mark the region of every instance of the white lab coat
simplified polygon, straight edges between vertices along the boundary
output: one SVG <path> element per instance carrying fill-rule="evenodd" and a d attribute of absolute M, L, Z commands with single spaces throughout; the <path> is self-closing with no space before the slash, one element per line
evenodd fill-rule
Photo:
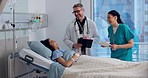
<path fill-rule="evenodd" d="M 99 34 L 96 26 L 95 22 L 94 22 L 88 18 L 87 19 L 85 22 L 84 27 L 84 34 L 82 35 L 83 34 L 79 34 L 79 28 L 77 22 L 74 26 L 74 24 L 76 20 L 75 18 L 72 22 L 69 23 L 64 36 L 64 40 L 63 40 L 66 45 L 71 49 L 76 51 L 77 52 L 81 52 L 81 49 L 74 49 L 73 46 L 74 43 L 77 43 L 78 38 L 85 36 L 87 36 L 92 39 L 93 39 L 93 43 L 96 42 L 100 41 L 99 40 L 99 35 L 97 34 Z M 86 53 L 87 55 L 91 55 L 91 48 L 86 48 Z M 87 21 L 88 23 L 88 28 L 90 33 L 88 35 L 87 32 Z"/>

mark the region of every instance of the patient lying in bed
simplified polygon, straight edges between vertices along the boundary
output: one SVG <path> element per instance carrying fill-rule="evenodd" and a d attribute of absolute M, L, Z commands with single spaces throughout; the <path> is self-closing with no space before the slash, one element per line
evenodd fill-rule
<path fill-rule="evenodd" d="M 46 46 L 49 51 L 49 48 L 52 52 L 51 58 L 46 60 L 52 60 L 56 62 L 51 63 L 49 67 L 49 78 L 148 78 L 148 62 L 129 62 L 123 61 L 116 59 L 110 58 L 90 57 L 92 56 L 82 55 L 80 57 L 80 53 L 75 53 L 75 52 L 70 50 L 68 51 L 63 51 L 60 49 L 59 48 L 58 44 L 53 40 L 46 39 L 46 40 L 41 41 L 39 42 L 42 46 L 46 48 Z M 38 50 L 41 49 L 40 47 Z M 33 47 L 32 50 L 34 50 Z M 74 61 L 77 60 L 77 62 Z M 68 59 L 67 57 L 68 55 Z M 38 58 L 40 58 L 39 56 Z M 65 58 L 66 56 L 66 60 Z"/>
<path fill-rule="evenodd" d="M 64 66 L 65 67 L 69 67 L 70 66 L 79 58 L 80 54 L 81 53 L 76 53 L 72 56 L 70 60 L 67 60 L 63 59 L 63 52 L 65 51 L 61 50 L 60 49 L 58 45 L 55 40 L 51 40 L 47 39 L 43 41 L 41 41 L 42 44 L 51 50 L 52 50 L 52 53 L 51 60 L 58 62 Z"/>
<path fill-rule="evenodd" d="M 67 60 L 67 61 L 63 59 L 63 51 L 59 49 L 59 47 L 57 43 L 53 40 L 50 40 L 48 39 L 40 42 L 46 46 L 46 47 L 50 48 L 53 52 L 51 59 L 54 61 L 58 62 L 64 66 L 70 68 L 65 68 L 63 73 L 61 77 L 62 78 L 147 78 L 148 76 L 148 66 L 147 68 L 148 62 L 130 62 L 122 61 L 117 59 L 109 58 L 101 58 L 93 57 L 85 55 L 81 55 L 81 57 L 80 57 L 80 53 L 76 53 L 72 56 L 70 60 Z M 58 70 L 61 70 L 59 67 Z M 51 77 L 53 78 L 55 75 Z M 77 60 L 77 62 L 74 61 Z M 79 60 L 76 59 L 78 59 L 79 57 Z M 51 73 L 50 75 L 52 75 Z M 72 67 L 69 67 L 70 66 Z"/>

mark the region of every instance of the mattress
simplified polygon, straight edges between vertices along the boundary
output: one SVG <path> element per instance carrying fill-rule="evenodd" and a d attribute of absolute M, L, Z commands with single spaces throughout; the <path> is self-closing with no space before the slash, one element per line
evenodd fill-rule
<path fill-rule="evenodd" d="M 27 58 L 28 59 L 33 58 L 32 62 L 30 63 L 36 66 L 39 66 L 41 68 L 45 68 L 43 69 L 49 70 L 50 66 L 53 62 L 52 60 L 47 59 L 40 55 L 29 49 L 23 48 L 25 49 L 23 49 L 19 52 L 19 56 L 24 59 Z M 27 56 L 27 57 L 26 58 L 26 56 Z"/>

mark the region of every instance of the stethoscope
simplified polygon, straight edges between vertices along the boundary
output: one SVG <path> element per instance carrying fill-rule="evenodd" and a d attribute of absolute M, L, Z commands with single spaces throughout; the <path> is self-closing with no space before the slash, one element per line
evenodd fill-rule
<path fill-rule="evenodd" d="M 89 28 L 88 25 L 88 21 L 86 17 L 87 29 L 87 30 L 86 34 L 90 34 Z M 77 19 L 74 23 L 75 31 L 77 31 L 76 27 Z M 83 29 L 83 35 L 84 33 L 84 27 Z"/>

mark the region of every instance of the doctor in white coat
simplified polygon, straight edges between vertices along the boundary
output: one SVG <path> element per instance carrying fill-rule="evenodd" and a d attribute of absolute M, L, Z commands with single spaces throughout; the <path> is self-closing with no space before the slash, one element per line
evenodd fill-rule
<path fill-rule="evenodd" d="M 84 15 L 84 10 L 85 12 L 83 5 L 79 3 L 77 5 L 76 3 L 73 7 L 73 12 L 72 12 L 75 16 L 76 18 L 72 21 L 69 23 L 64 36 L 64 40 L 63 40 L 66 45 L 71 49 L 76 51 L 77 52 L 81 52 L 81 54 L 87 55 L 91 55 L 91 48 L 84 48 L 83 49 L 82 44 L 78 44 L 77 42 L 78 38 L 91 39 L 92 39 L 94 44 L 94 42 L 98 42 L 99 40 L 99 35 L 95 22 L 94 22 Z"/>

